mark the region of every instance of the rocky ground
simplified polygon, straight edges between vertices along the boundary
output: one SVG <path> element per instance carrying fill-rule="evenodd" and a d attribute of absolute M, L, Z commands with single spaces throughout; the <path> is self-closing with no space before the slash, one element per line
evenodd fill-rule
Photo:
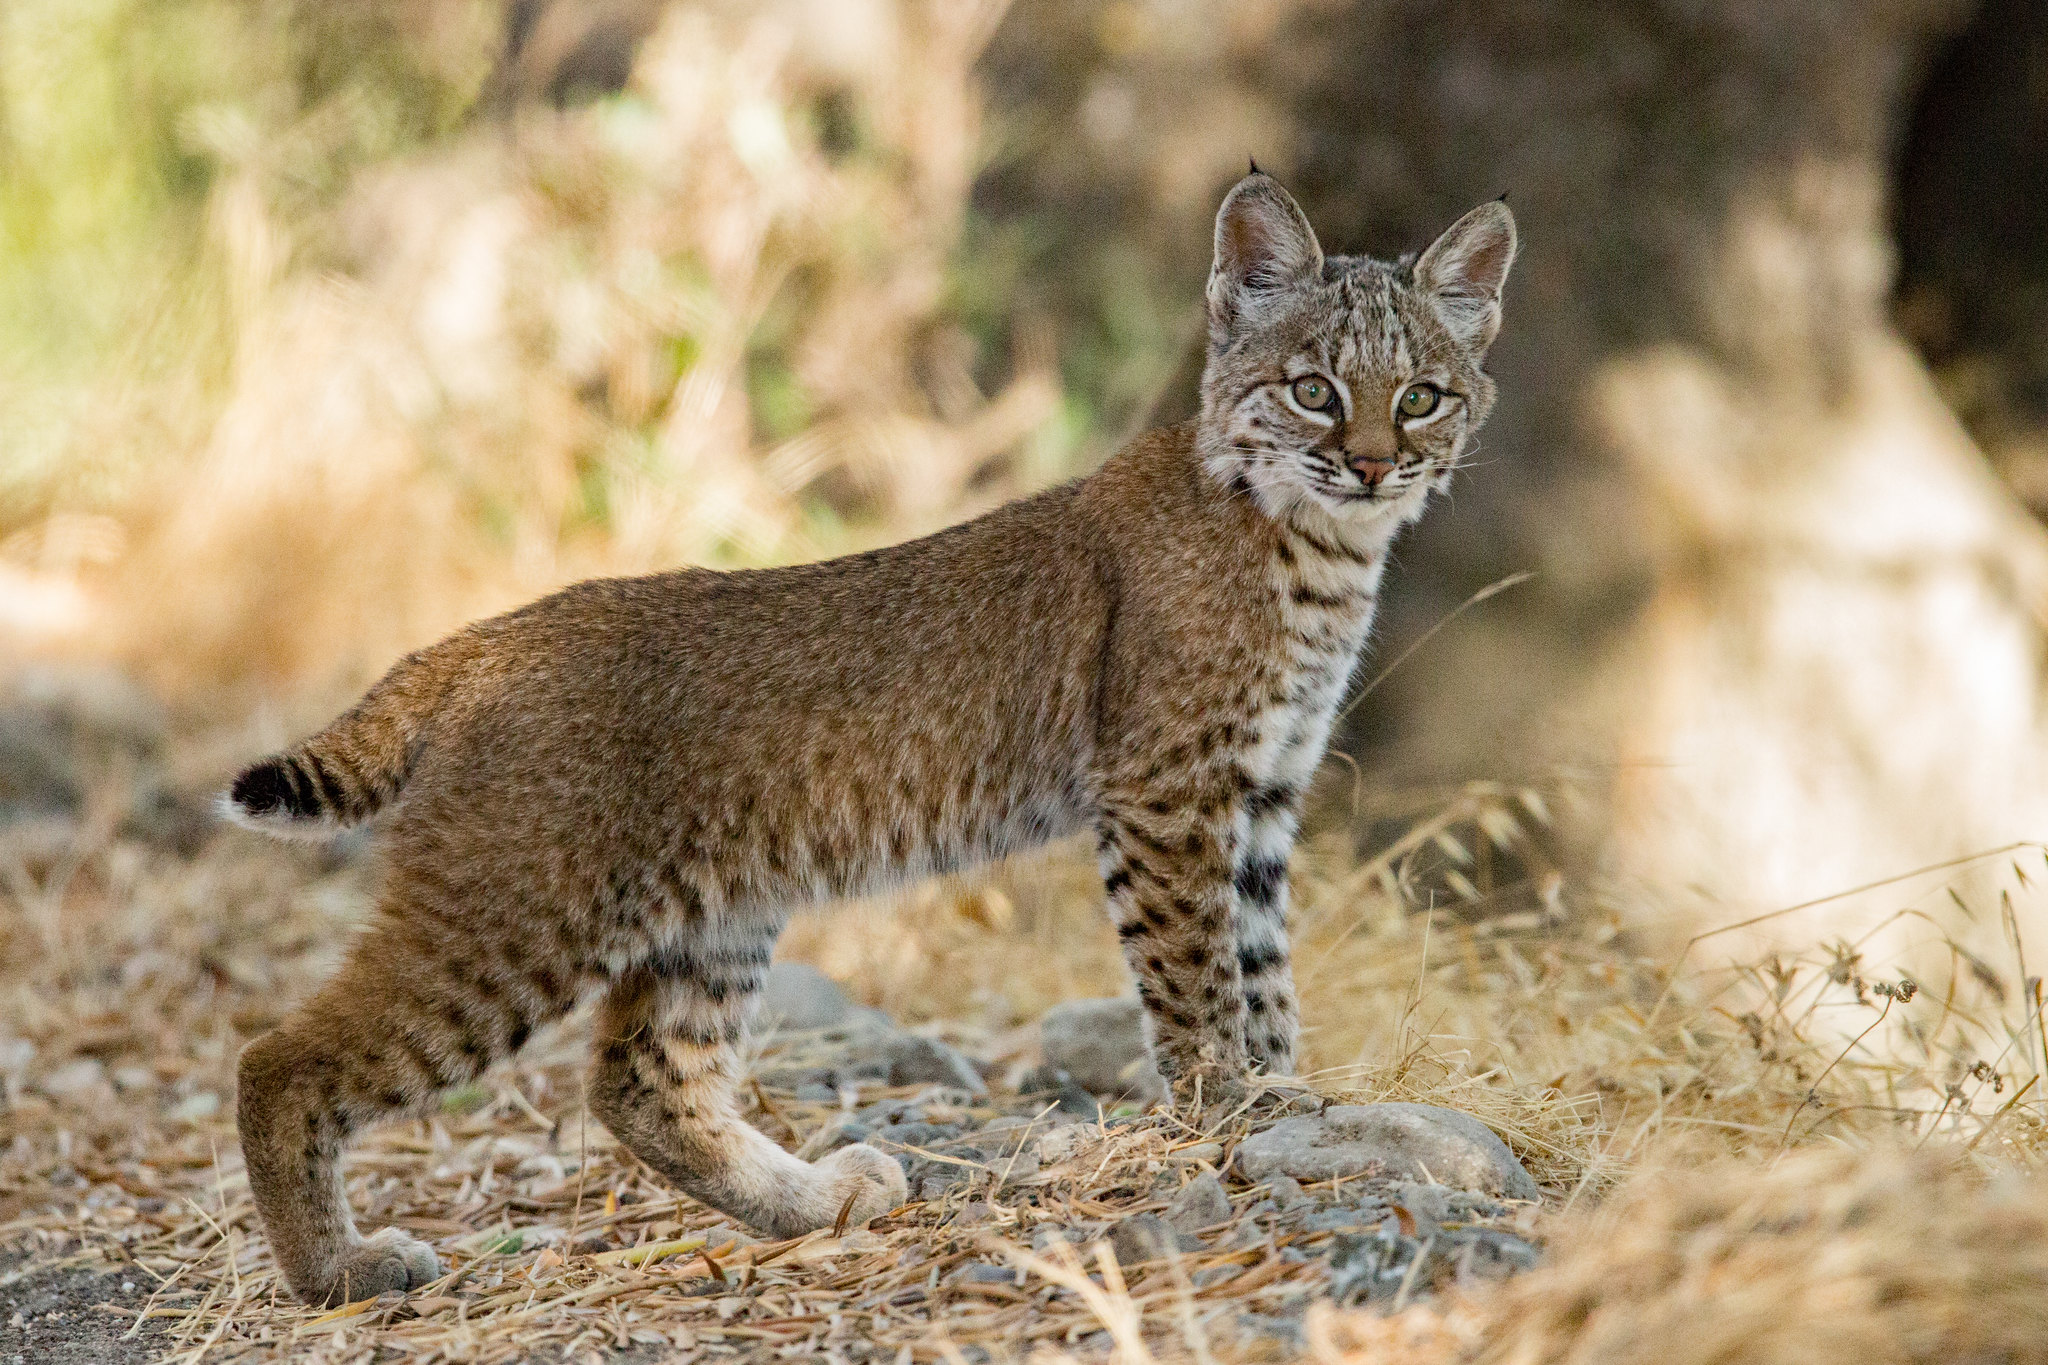
<path fill-rule="evenodd" d="M 352 1178 L 368 1223 L 390 1221 L 435 1238 L 451 1277 L 421 1294 L 319 1315 L 277 1300 L 232 1152 L 219 1154 L 227 1255 L 216 1264 L 202 1236 L 184 1243 L 200 1274 L 139 1231 L 191 1232 L 198 1221 L 156 1199 L 95 1198 L 78 1175 L 47 1192 L 51 1212 L 12 1223 L 16 1251 L 0 1271 L 0 1365 L 45 1361 L 141 1362 L 209 1338 L 222 1358 L 284 1359 L 310 1340 L 340 1359 L 371 1359 L 394 1345 L 476 1360 L 671 1359 L 681 1349 L 767 1358 L 803 1345 L 845 1360 L 921 1358 L 918 1342 L 973 1360 L 1009 1358 L 1034 1338 L 1089 1356 L 1115 1347 L 1116 1312 L 1091 1305 L 1083 1285 L 1116 1295 L 1144 1335 L 1194 1322 L 1201 1337 L 1249 1358 L 1286 1358 L 1303 1348 L 1305 1319 L 1317 1303 L 1392 1309 L 1534 1266 L 1541 1253 L 1530 1233 L 1541 1193 L 1511 1151 L 1486 1126 L 1454 1110 L 1412 1103 L 1339 1104 L 1300 1090 L 1263 1096 L 1260 1109 L 1177 1115 L 1155 1101 L 1136 1010 L 1125 1000 L 1070 1001 L 1041 1022 L 1042 1049 L 1013 1085 L 966 1050 L 853 1005 L 830 979 L 800 964 L 772 972 L 754 1092 L 757 1122 L 811 1156 L 860 1140 L 897 1155 L 910 1182 L 911 1203 L 875 1226 L 771 1245 L 643 1179 L 622 1151 L 552 1118 L 543 1143 L 506 1135 L 534 1106 L 504 1097 L 421 1144 L 387 1132 L 369 1142 Z M 596 1290 L 630 1306 L 594 1344 L 574 1307 Z M 375 1176 L 440 1159 L 450 1159 L 427 1178 L 440 1192 L 412 1198 Z M 271 1281 L 262 1293 L 222 1302 L 235 1275 Z M 816 1312 L 818 1296 L 833 1295 L 837 1312 Z M 470 1351 L 445 1349 L 466 1330 Z"/>
<path fill-rule="evenodd" d="M 774 969 L 767 997 L 771 1008 L 810 1027 L 809 1035 L 776 1034 L 775 1061 L 759 1079 L 814 1102 L 836 1102 L 842 1114 L 816 1130 L 800 1150 L 811 1156 L 859 1140 L 899 1155 L 915 1199 L 933 1207 L 965 1194 L 946 1226 L 967 1228 L 990 1218 L 991 1205 L 975 1194 L 1015 1192 L 1041 1210 L 1058 1209 L 1059 1191 L 1039 1176 L 1119 1134 L 1166 1133 L 1170 1158 L 1138 1194 L 1149 1207 L 1110 1218 L 1043 1219 L 1031 1231 L 1034 1251 L 1106 1242 L 1122 1267 L 1271 1245 L 1282 1263 L 1309 1267 L 1279 1312 L 1246 1315 L 1247 1330 L 1298 1340 L 1303 1312 L 1319 1297 L 1343 1304 L 1410 1302 L 1449 1281 L 1503 1277 L 1536 1264 L 1539 1248 L 1525 1234 L 1542 1192 L 1507 1146 L 1482 1123 L 1453 1109 L 1413 1103 L 1336 1104 L 1307 1091 L 1276 1092 L 1250 1113 L 1213 1112 L 1197 1128 L 1155 1106 L 1163 1088 L 1144 1048 L 1140 1006 L 1128 999 L 1068 1001 L 1040 1020 L 1041 1058 L 1011 1091 L 982 1082 L 973 1059 L 944 1044 L 896 1030 L 885 1017 L 852 1008 L 832 982 L 807 966 L 785 964 Z M 1009 1264 L 976 1264 L 952 1272 L 954 1280 L 1023 1285 L 1026 1277 Z M 912 1096 L 860 1102 L 861 1080 L 930 1084 Z M 1244 1268 L 1228 1262 L 1197 1270 L 1188 1279 L 1196 1290 L 1226 1283 Z"/>

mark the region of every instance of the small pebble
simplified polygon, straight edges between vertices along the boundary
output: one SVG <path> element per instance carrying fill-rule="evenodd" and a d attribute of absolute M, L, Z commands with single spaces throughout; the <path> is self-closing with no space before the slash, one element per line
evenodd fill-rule
<path fill-rule="evenodd" d="M 957 1227 L 972 1226 L 989 1220 L 992 1216 L 991 1206 L 983 1200 L 971 1200 L 949 1222 L 948 1226 Z"/>
<path fill-rule="evenodd" d="M 1173 1198 L 1164 1216 L 1165 1223 L 1179 1232 L 1190 1234 L 1228 1222 L 1232 1217 L 1232 1208 L 1227 1194 L 1217 1176 L 1211 1172 L 1204 1172 L 1191 1181 Z"/>
<path fill-rule="evenodd" d="M 1156 1214 L 1143 1213 L 1126 1217 L 1113 1226 L 1110 1232 L 1111 1248 L 1121 1266 L 1129 1266 L 1162 1259 L 1175 1250 L 1199 1250 L 1201 1244 L 1193 1238 L 1180 1235 Z"/>
<path fill-rule="evenodd" d="M 1066 1229 L 1045 1223 L 1034 1230 L 1032 1238 L 1032 1245 L 1034 1252 L 1042 1256 L 1048 1254 L 1055 1245 L 1063 1243 L 1071 1243 L 1074 1239 Z"/>
<path fill-rule="evenodd" d="M 1045 1133 L 1036 1140 L 1035 1149 L 1041 1163 L 1045 1165 L 1057 1164 L 1071 1156 L 1078 1148 L 1084 1136 L 1085 1129 L 1079 1124 L 1066 1124 Z"/>
<path fill-rule="evenodd" d="M 1420 1236 L 1432 1236 L 1438 1225 L 1450 1220 L 1448 1193 L 1442 1186 L 1409 1181 L 1396 1181 L 1391 1187 L 1392 1202 L 1408 1211 L 1418 1224 Z"/>
<path fill-rule="evenodd" d="M 798 1031 L 826 1029 L 844 1024 L 853 1011 L 852 1003 L 839 985 L 814 967 L 799 963 L 784 962 L 774 964 L 766 975 L 761 996 L 760 1013 L 763 1023 L 769 1027 Z"/>

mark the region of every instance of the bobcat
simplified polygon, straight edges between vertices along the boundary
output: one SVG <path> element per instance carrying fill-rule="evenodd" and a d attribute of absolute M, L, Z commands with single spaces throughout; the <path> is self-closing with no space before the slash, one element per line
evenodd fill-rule
<path fill-rule="evenodd" d="M 1473 209 L 1416 259 L 1327 258 L 1293 198 L 1256 167 L 1227 194 L 1216 220 L 1199 418 L 1139 437 L 1094 474 L 913 543 L 795 568 L 585 582 L 406 657 L 327 730 L 242 772 L 224 801 L 230 819 L 271 834 L 322 835 L 386 811 L 380 915 L 334 980 L 240 1057 L 239 1128 L 253 1194 L 285 1278 L 310 1303 L 333 1303 L 421 1285 L 440 1273 L 432 1250 L 394 1230 L 359 1237 L 338 1174 L 343 1142 L 369 1123 L 424 1110 L 601 986 L 590 1103 L 621 1141 L 681 1190 L 773 1236 L 873 1218 L 906 1199 L 897 1162 L 863 1144 L 806 1164 L 745 1124 L 735 1104 L 736 1043 L 790 912 L 1092 830 L 1114 922 L 1149 1015 L 1158 1067 L 1181 1096 L 1241 1094 L 1249 1073 L 1291 1073 L 1298 1025 L 1286 940 L 1286 864 L 1300 805 L 1367 633 L 1390 541 L 1446 481 L 1495 397 L 1482 367 L 1517 238 L 1504 203 Z"/>

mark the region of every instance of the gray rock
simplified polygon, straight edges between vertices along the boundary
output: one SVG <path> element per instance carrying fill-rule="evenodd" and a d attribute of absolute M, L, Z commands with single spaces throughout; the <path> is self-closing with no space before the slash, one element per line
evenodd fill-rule
<path fill-rule="evenodd" d="M 928 1149 L 951 1146 L 953 1140 L 959 1136 L 960 1129 L 955 1125 L 943 1125 L 920 1122 L 905 1122 L 881 1128 L 875 1135 L 891 1149 L 918 1147 Z"/>
<path fill-rule="evenodd" d="M 1033 1117 L 1014 1114 L 998 1114 L 981 1125 L 976 1137 L 977 1142 L 994 1142 L 1002 1139 L 1013 1145 L 1034 1133 L 1034 1130 L 1042 1131 L 1035 1122 Z"/>
<path fill-rule="evenodd" d="M 1473 1252 L 1457 1257 L 1461 1273 L 1482 1279 L 1495 1279 L 1536 1267 L 1541 1257 L 1541 1251 L 1536 1245 L 1517 1235 L 1501 1229 L 1472 1228 L 1462 1230 L 1456 1235 L 1459 1246 L 1470 1243 Z"/>
<path fill-rule="evenodd" d="M 94 668 L 32 668 L 13 676 L 0 703 L 0 825 L 22 823 L 34 826 L 76 818 L 89 791 L 118 802 L 120 836 L 164 846 L 186 856 L 196 853 L 216 826 L 211 792 L 179 791 L 168 788 L 161 758 L 168 724 L 164 708 L 142 687 L 118 671 Z"/>
<path fill-rule="evenodd" d="M 1035 1128 L 1028 1119 L 1005 1115 L 992 1121 L 970 1137 L 966 1144 L 982 1158 L 1007 1158 L 1022 1151 L 1029 1151 L 1036 1156 L 1035 1137 L 1043 1130 Z"/>
<path fill-rule="evenodd" d="M 1166 1258 L 1175 1251 L 1192 1251 L 1202 1249 L 1197 1239 L 1175 1232 L 1158 1214 L 1142 1213 L 1123 1218 L 1110 1229 L 1109 1238 L 1112 1251 L 1120 1265 L 1126 1267 Z"/>
<path fill-rule="evenodd" d="M 855 1111 L 853 1119 L 872 1126 L 885 1126 L 926 1122 L 928 1116 L 925 1105 L 916 1099 L 889 1098 L 864 1105 Z"/>
<path fill-rule="evenodd" d="M 1080 1085 L 1063 1069 L 1046 1063 L 1029 1069 L 1020 1079 L 1017 1089 L 1021 1095 L 1056 1095 L 1058 1112 L 1071 1117 L 1094 1120 L 1100 1113 L 1101 1105 L 1095 1094 Z"/>
<path fill-rule="evenodd" d="M 1014 1267 L 983 1262 L 970 1262 L 948 1277 L 948 1282 L 956 1284 L 990 1284 L 1016 1286 L 1020 1283 L 1018 1273 Z M 952 1221 L 957 1224 L 967 1221 L 966 1210 Z M 969 1204 L 968 1211 L 979 1207 L 986 1215 L 987 1205 Z"/>
<path fill-rule="evenodd" d="M 1123 1095 L 1148 1103 L 1163 1097 L 1167 1089 L 1150 1055 L 1144 1032 L 1144 1007 L 1133 997 L 1068 1001 L 1052 1008 L 1041 1020 L 1041 1038 L 1047 1068 L 1066 1072 L 1075 1084 L 1094 1094 Z"/>
<path fill-rule="evenodd" d="M 852 1003 L 839 984 L 815 968 L 803 963 L 781 962 L 771 965 L 762 990 L 759 1013 L 765 1027 L 793 1031 L 821 1030 L 844 1024 L 853 1012 Z"/>
<path fill-rule="evenodd" d="M 947 1222 L 949 1227 L 965 1227 L 988 1221 L 994 1216 L 991 1207 L 986 1201 L 976 1199 L 968 1202 Z"/>
<path fill-rule="evenodd" d="M 1392 1202 L 1407 1210 L 1420 1227 L 1420 1235 L 1432 1235 L 1442 1223 L 1450 1220 L 1450 1205 L 1447 1191 L 1443 1186 L 1411 1181 L 1398 1181 L 1391 1188 Z"/>
<path fill-rule="evenodd" d="M 1479 1121 L 1453 1109 L 1403 1102 L 1333 1106 L 1316 1115 L 1285 1119 L 1243 1141 L 1235 1156 L 1241 1172 L 1255 1183 L 1280 1175 L 1308 1182 L 1367 1175 L 1422 1180 L 1530 1201 L 1540 1195 L 1534 1181 L 1503 1142 Z"/>
<path fill-rule="evenodd" d="M 1075 1245 L 1091 1240 L 1086 1227 L 1070 1227 L 1048 1223 L 1040 1225 L 1033 1230 L 1031 1242 L 1033 1252 L 1041 1256 L 1049 1256 L 1057 1244 Z"/>
<path fill-rule="evenodd" d="M 1306 1344 L 1303 1314 L 1298 1311 L 1293 1315 L 1246 1312 L 1238 1314 L 1237 1323 L 1241 1336 L 1251 1342 L 1276 1341 L 1297 1349 Z"/>
<path fill-rule="evenodd" d="M 1372 1233 L 1337 1232 L 1324 1247 L 1330 1268 L 1329 1293 L 1340 1305 L 1396 1297 L 1402 1284 L 1412 1277 L 1416 1286 L 1426 1290 L 1432 1285 L 1427 1275 L 1437 1258 L 1434 1247 L 1421 1239 L 1405 1236 L 1391 1220 Z M 1412 1266 L 1418 1257 L 1427 1258 L 1421 1267 Z"/>
<path fill-rule="evenodd" d="M 808 1159 L 842 1147 L 867 1141 L 876 1135 L 874 1129 L 866 1124 L 850 1119 L 844 1120 L 821 1131 L 805 1144 L 804 1153 Z"/>
<path fill-rule="evenodd" d="M 1324 1209 L 1310 1205 L 1292 1219 L 1294 1226 L 1303 1231 L 1359 1231 L 1379 1226 L 1390 1215 L 1390 1208 L 1383 1200 L 1367 1198 Z"/>
<path fill-rule="evenodd" d="M 897 1026 L 886 1012 L 869 1006 L 855 1006 L 843 1021 L 830 1027 L 830 1033 L 835 1036 L 843 1036 L 856 1042 L 870 1042 L 885 1039 L 898 1032 Z"/>
<path fill-rule="evenodd" d="M 835 1100 L 837 1095 L 836 1084 L 838 1077 L 835 1069 L 828 1066 L 794 1066 L 790 1067 L 771 1067 L 756 1073 L 756 1077 L 764 1087 L 776 1090 L 801 1092 L 807 1087 L 822 1087 L 831 1090 Z"/>
<path fill-rule="evenodd" d="M 906 1180 L 918 1199 L 930 1202 L 942 1198 L 952 1190 L 971 1185 L 982 1173 L 979 1168 L 951 1163 L 942 1163 L 913 1158 L 906 1162 L 899 1156 L 899 1162 L 906 1165 Z"/>
<path fill-rule="evenodd" d="M 0 823 L 74 815 L 84 803 L 83 784 L 57 727 L 35 709 L 0 707 Z"/>
<path fill-rule="evenodd" d="M 1282 1210 L 1311 1200 L 1296 1179 L 1285 1174 L 1276 1174 L 1268 1179 L 1267 1184 L 1270 1197 Z"/>
<path fill-rule="evenodd" d="M 1035 1151 L 1026 1149 L 1007 1156 L 990 1157 L 986 1162 L 997 1179 L 1005 1185 L 1020 1183 L 1037 1175 L 1041 1168 L 1041 1162 Z"/>
<path fill-rule="evenodd" d="M 985 1082 L 971 1060 L 951 1046 L 918 1035 L 902 1033 L 886 1040 L 881 1053 L 887 1064 L 887 1082 L 893 1086 L 931 1083 L 957 1087 L 976 1095 L 987 1094 Z"/>
<path fill-rule="evenodd" d="M 1181 1189 L 1170 1203 L 1164 1215 L 1164 1222 L 1179 1232 L 1192 1234 L 1227 1222 L 1234 1216 L 1228 1196 L 1216 1174 L 1204 1172 Z"/>
<path fill-rule="evenodd" d="M 1086 1136 L 1086 1130 L 1081 1124 L 1063 1123 L 1038 1136 L 1035 1143 L 1035 1150 L 1042 1164 L 1056 1164 L 1073 1155 L 1080 1147 Z"/>
<path fill-rule="evenodd" d="M 1271 1201 L 1261 1201 L 1261 1203 L 1245 1210 L 1237 1225 L 1222 1237 L 1218 1244 L 1221 1248 L 1235 1250 L 1257 1246 L 1265 1242 L 1273 1233 L 1270 1225 Z"/>

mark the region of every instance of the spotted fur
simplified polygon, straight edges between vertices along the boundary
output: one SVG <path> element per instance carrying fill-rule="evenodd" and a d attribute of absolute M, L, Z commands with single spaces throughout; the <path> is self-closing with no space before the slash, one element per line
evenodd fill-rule
<path fill-rule="evenodd" d="M 1492 396 L 1480 365 L 1514 238 L 1504 207 L 1479 209 L 1410 265 L 1325 257 L 1278 184 L 1256 173 L 1233 190 L 1218 217 L 1211 355 L 1198 422 L 1142 436 L 1092 476 L 923 540 L 825 563 L 732 575 L 697 570 L 581 584 L 410 656 L 326 731 L 242 774 L 226 799 L 236 819 L 271 832 L 338 828 L 382 811 L 386 876 L 376 922 L 332 982 L 242 1056 L 238 1120 L 253 1194 L 285 1276 L 302 1298 L 326 1303 L 420 1285 L 437 1271 L 431 1250 L 393 1232 L 359 1236 L 340 1189 L 339 1154 L 353 1132 L 397 1115 L 422 1113 L 591 993 L 601 994 L 590 1103 L 623 1143 L 685 1192 L 775 1235 L 874 1217 L 905 1197 L 897 1164 L 860 1144 L 806 1164 L 745 1125 L 733 1098 L 740 1039 L 780 928 L 794 909 L 969 865 L 1093 829 L 1113 919 L 1152 1021 L 1157 1061 L 1180 1097 L 1237 1094 L 1251 1068 L 1292 1069 L 1297 1015 L 1286 942 L 1286 864 L 1303 798 L 1371 621 L 1388 542 L 1447 473 Z M 1437 422 L 1399 429 L 1386 403 L 1417 376 L 1438 376 L 1461 397 Z M 1296 411 L 1287 388 L 1313 364 L 1346 404 L 1339 414 Z"/>

